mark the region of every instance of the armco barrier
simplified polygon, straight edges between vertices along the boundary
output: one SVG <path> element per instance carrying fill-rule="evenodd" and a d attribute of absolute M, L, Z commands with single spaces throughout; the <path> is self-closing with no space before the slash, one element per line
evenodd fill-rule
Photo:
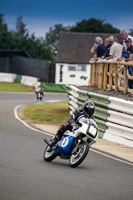
<path fill-rule="evenodd" d="M 77 108 L 81 108 L 85 101 L 90 100 L 94 102 L 96 106 L 94 116 L 99 128 L 99 138 L 101 138 L 115 142 L 126 145 L 132 147 L 133 147 L 133 102 L 124 100 L 122 99 L 111 97 L 105 96 L 107 95 L 102 95 L 95 93 L 83 90 L 80 90 L 74 86 L 67 86 L 69 101 L 70 115 Z"/>

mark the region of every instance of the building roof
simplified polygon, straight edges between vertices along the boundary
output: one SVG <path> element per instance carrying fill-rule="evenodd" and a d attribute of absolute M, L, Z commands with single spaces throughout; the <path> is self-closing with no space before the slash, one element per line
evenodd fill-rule
<path fill-rule="evenodd" d="M 78 63 L 81 64 L 85 64 L 89 63 L 90 58 L 94 57 L 93 56 L 93 55 L 90 51 L 94 43 L 95 39 L 95 37 L 99 36 L 100 37 L 104 40 L 103 41 L 112 34 L 98 33 L 85 33 L 67 32 L 60 32 L 59 42 L 57 48 L 57 57 L 56 62 L 59 63 L 69 63 L 74 64 Z M 120 34 L 113 34 L 113 35 L 117 37 L 118 42 L 121 42 Z"/>

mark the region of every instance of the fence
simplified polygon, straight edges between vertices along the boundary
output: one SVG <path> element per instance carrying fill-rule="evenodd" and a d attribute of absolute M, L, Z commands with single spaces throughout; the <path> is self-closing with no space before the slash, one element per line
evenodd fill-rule
<path fill-rule="evenodd" d="M 133 61 L 123 62 L 119 62 L 111 60 L 97 60 L 96 62 L 92 61 L 90 61 L 91 66 L 90 81 L 90 85 L 92 86 L 96 86 L 99 88 L 97 89 L 104 90 L 108 89 L 110 90 L 115 89 L 113 90 L 117 91 L 119 90 L 124 92 L 125 93 L 129 92 L 129 93 L 133 94 L 133 89 L 129 89 L 127 86 L 127 79 L 132 80 L 133 80 L 133 76 L 128 75 L 127 72 L 127 67 L 129 66 L 133 66 Z"/>
<path fill-rule="evenodd" d="M 0 72 L 5 73 L 10 73 L 20 75 L 36 77 L 36 78 L 40 79 L 40 81 L 46 82 L 55 83 L 55 64 L 54 64 L 47 60 L 38 59 L 28 58 L 23 56 L 19 56 L 13 55 L 14 56 L 6 57 L 0 57 Z"/>

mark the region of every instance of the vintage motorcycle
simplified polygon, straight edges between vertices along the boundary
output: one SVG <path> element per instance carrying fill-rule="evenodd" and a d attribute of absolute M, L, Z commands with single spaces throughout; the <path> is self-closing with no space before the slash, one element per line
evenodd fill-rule
<path fill-rule="evenodd" d="M 48 144 L 46 147 L 44 151 L 43 158 L 46 161 L 51 161 L 55 159 L 58 155 L 61 159 L 69 159 L 69 165 L 72 167 L 76 167 L 81 164 L 86 157 L 89 151 L 91 145 L 96 142 L 96 141 L 98 137 L 98 128 L 96 123 L 94 119 L 90 118 L 90 119 L 83 117 L 85 116 L 80 116 L 77 123 L 72 125 L 74 126 L 73 127 L 72 131 L 69 131 L 67 130 L 59 141 L 52 147 L 52 151 L 49 152 L 48 149 Z"/>

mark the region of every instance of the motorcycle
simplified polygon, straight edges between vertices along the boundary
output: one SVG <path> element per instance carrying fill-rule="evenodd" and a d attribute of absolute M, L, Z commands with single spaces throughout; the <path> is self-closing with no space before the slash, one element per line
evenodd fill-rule
<path fill-rule="evenodd" d="M 42 101 L 43 97 L 43 94 L 40 92 L 39 92 L 35 95 L 37 95 L 37 101 Z"/>
<path fill-rule="evenodd" d="M 96 141 L 98 137 L 98 128 L 96 122 L 92 118 L 90 119 L 84 117 L 84 116 L 80 116 L 76 124 L 73 124 L 73 129 L 70 131 L 67 130 L 59 141 L 52 147 L 52 151 L 49 152 L 49 146 L 47 145 L 45 149 L 43 154 L 43 158 L 45 161 L 49 161 L 49 162 L 53 160 L 58 156 L 62 159 L 69 159 L 69 163 L 70 167 L 76 167 L 81 164 L 86 157 L 92 144 L 94 144 Z"/>

